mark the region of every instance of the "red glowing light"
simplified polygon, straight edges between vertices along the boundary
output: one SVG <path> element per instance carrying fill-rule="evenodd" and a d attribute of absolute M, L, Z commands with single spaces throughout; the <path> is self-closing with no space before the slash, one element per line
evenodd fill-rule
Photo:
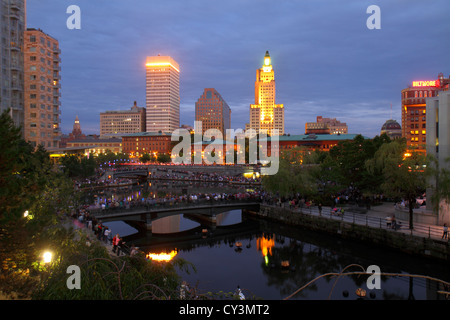
<path fill-rule="evenodd" d="M 413 87 L 439 87 L 440 83 L 439 84 L 439 80 L 431 80 L 429 81 L 413 81 Z"/>

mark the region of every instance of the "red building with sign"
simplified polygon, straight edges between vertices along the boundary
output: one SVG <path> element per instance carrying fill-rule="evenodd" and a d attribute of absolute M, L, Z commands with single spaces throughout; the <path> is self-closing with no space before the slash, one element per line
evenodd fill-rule
<path fill-rule="evenodd" d="M 422 152 L 426 152 L 426 98 L 431 97 L 435 97 L 439 91 L 448 90 L 449 86 L 449 78 L 445 78 L 441 72 L 436 80 L 423 80 L 413 81 L 411 86 L 402 90 L 401 94 L 402 96 L 402 137 L 406 138 L 408 148 L 413 148 L 418 151 Z"/>

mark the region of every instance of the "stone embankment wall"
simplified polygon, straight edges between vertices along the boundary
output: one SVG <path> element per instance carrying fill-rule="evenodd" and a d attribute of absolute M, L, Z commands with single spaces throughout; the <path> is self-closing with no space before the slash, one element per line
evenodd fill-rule
<path fill-rule="evenodd" d="M 261 205 L 259 211 L 245 211 L 248 213 L 266 219 L 272 220 L 294 226 L 300 226 L 310 230 L 324 232 L 341 237 L 346 239 L 362 241 L 371 244 L 389 247 L 407 253 L 441 260 L 450 261 L 450 249 L 449 242 L 425 237 L 413 236 L 409 234 L 388 229 L 372 227 L 339 220 L 299 213 L 290 211 L 283 208 Z"/>

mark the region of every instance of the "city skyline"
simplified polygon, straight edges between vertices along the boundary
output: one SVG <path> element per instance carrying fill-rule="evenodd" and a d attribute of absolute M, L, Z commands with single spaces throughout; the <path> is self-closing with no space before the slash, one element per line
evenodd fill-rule
<path fill-rule="evenodd" d="M 369 1 L 336 3 L 331 1 L 321 1 L 319 5 L 311 1 L 297 1 L 278 3 L 267 1 L 230 1 L 225 3 L 201 1 L 190 3 L 179 2 L 161 3 L 135 0 L 122 3 L 75 2 L 81 9 L 81 30 L 70 30 L 65 26 L 69 15 L 65 11 L 72 1 L 41 0 L 27 2 L 27 27 L 41 29 L 59 41 L 61 50 L 61 126 L 63 134 L 70 132 L 76 115 L 79 116 L 83 132 L 87 134 L 99 133 L 99 114 L 108 110 L 120 110 L 129 105 L 129 101 L 137 101 L 138 105 L 145 105 L 145 57 L 159 54 L 172 57 L 180 64 L 180 124 L 193 125 L 195 103 L 204 88 L 214 88 L 220 92 L 232 110 L 232 127 L 244 129 L 249 120 L 248 107 L 254 99 L 254 70 L 261 66 L 264 53 L 269 51 L 277 72 L 277 99 L 285 105 L 285 133 L 302 134 L 306 122 L 314 121 L 318 116 L 334 118 L 347 123 L 350 133 L 360 133 L 371 138 L 379 133 L 382 125 L 389 119 L 401 120 L 401 90 L 417 80 L 434 80 L 441 71 L 447 77 L 449 73 L 446 57 L 450 45 L 447 40 L 450 23 L 446 18 L 450 10 L 444 1 L 435 1 L 432 6 L 423 1 Z M 370 15 L 365 11 L 372 3 L 381 7 L 381 30 L 369 30 L 365 23 Z"/>

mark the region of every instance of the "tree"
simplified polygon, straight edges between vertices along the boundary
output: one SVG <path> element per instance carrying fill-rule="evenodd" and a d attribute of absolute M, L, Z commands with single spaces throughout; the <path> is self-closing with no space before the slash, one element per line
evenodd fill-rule
<path fill-rule="evenodd" d="M 367 160 L 371 159 L 379 148 L 384 144 L 390 142 L 390 138 L 385 134 L 371 139 L 366 139 L 361 135 L 357 135 L 353 140 L 343 141 L 336 146 L 330 149 L 329 154 L 323 163 L 323 167 L 329 175 L 328 180 L 334 182 L 337 186 L 345 189 L 352 186 L 360 192 L 379 192 L 379 187 L 382 182 L 379 176 L 373 174 L 367 170 L 366 164 Z"/>
<path fill-rule="evenodd" d="M 428 162 L 425 155 L 416 151 L 407 152 L 405 140 L 395 140 L 391 142 L 383 144 L 374 155 L 373 159 L 368 160 L 366 164 L 369 170 L 372 174 L 379 175 L 383 178 L 383 182 L 381 186 L 382 191 L 389 197 L 398 198 L 402 198 L 407 201 L 409 208 L 409 228 L 413 230 L 413 211 L 416 201 L 417 196 L 424 193 L 426 186 L 426 168 Z"/>
<path fill-rule="evenodd" d="M 28 292 L 36 288 L 36 279 L 29 276 L 27 270 L 31 270 L 40 253 L 39 248 L 50 242 L 61 243 L 59 233 L 60 211 L 68 210 L 68 206 L 72 205 L 73 186 L 70 180 L 58 172 L 50 160 L 48 152 L 41 146 L 34 148 L 22 138 L 20 131 L 14 124 L 7 111 L 0 115 L 0 175 L 0 261 L 2 265 L 2 271 L 0 275 L 0 291 L 7 293 L 14 291 L 27 297 Z"/>
<path fill-rule="evenodd" d="M 169 163 L 171 160 L 170 155 L 166 154 L 162 154 L 162 153 L 157 155 L 157 161 L 161 163 Z"/>
<path fill-rule="evenodd" d="M 61 158 L 60 157 L 60 162 L 63 167 L 63 171 L 71 178 L 86 178 L 91 176 L 95 174 L 95 170 L 97 166 L 94 158 L 90 157 L 74 155 L 67 155 Z"/>
<path fill-rule="evenodd" d="M 450 157 L 445 159 L 443 168 L 439 162 L 434 156 L 428 155 L 429 161 L 429 165 L 427 168 L 428 176 L 430 183 L 430 187 L 432 191 L 432 194 L 430 198 L 434 210 L 439 213 L 442 202 L 448 205 L 450 204 L 450 170 L 447 168 L 450 168 Z"/>
<path fill-rule="evenodd" d="M 284 151 L 280 154 L 279 171 L 274 175 L 264 176 L 262 182 L 265 189 L 273 193 L 278 193 L 280 196 L 293 197 L 298 193 L 305 197 L 311 197 L 316 195 L 318 190 L 317 177 L 320 170 L 318 163 L 319 162 L 318 153 L 302 148 L 295 148 L 288 151 Z"/>
<path fill-rule="evenodd" d="M 139 159 L 142 163 L 146 163 L 148 162 L 155 161 L 156 159 L 156 157 L 154 155 L 147 153 L 143 154 Z"/>

